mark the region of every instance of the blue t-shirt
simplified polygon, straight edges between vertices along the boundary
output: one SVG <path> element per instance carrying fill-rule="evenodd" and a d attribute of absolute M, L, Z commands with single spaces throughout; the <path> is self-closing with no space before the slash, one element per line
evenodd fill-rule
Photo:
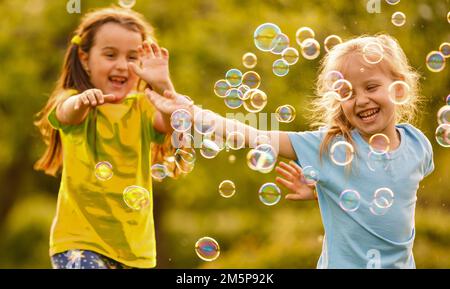
<path fill-rule="evenodd" d="M 304 168 L 310 166 L 316 170 L 319 179 L 316 185 L 320 210 L 325 232 L 321 254 L 317 267 L 322 268 L 415 268 L 412 250 L 415 235 L 414 218 L 419 182 L 434 170 L 432 147 L 429 141 L 422 132 L 408 124 L 400 124 L 395 127 L 400 134 L 401 141 L 398 148 L 385 154 L 374 154 L 356 129 L 351 132 L 355 144 L 353 158 L 349 166 L 337 165 L 332 159 L 341 164 L 345 163 L 340 155 L 331 157 L 329 153 L 325 153 L 321 160 L 319 154 L 321 142 L 326 133 L 325 130 L 289 133 L 289 137 L 296 154 L 299 165 Z M 339 136 L 332 140 L 332 144 L 345 139 Z M 338 155 L 341 151 L 337 149 L 333 152 Z"/>

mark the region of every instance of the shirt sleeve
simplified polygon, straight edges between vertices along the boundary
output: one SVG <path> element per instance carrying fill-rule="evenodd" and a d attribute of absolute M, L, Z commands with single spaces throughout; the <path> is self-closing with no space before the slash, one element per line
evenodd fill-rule
<path fill-rule="evenodd" d="M 311 165 L 314 169 L 319 170 L 321 165 L 319 153 L 320 153 L 320 145 L 322 141 L 323 137 L 323 133 L 319 131 L 308 131 L 304 132 L 289 132 L 288 135 L 292 146 L 294 150 L 297 157 L 297 163 L 303 168 Z"/>
<path fill-rule="evenodd" d="M 64 132 L 68 132 L 74 126 L 72 125 L 64 124 L 60 122 L 57 118 L 56 114 L 57 106 L 55 106 L 50 113 L 48 117 L 48 120 L 50 124 L 53 128 L 57 130 L 61 130 Z M 61 96 L 59 97 L 67 98 L 73 95 L 77 94 L 77 91 L 73 89 L 69 89 L 64 91 L 63 91 Z"/>
<path fill-rule="evenodd" d="M 147 130 L 149 134 L 150 140 L 152 142 L 159 143 L 157 144 L 161 144 L 165 141 L 166 134 L 163 133 L 156 130 L 153 125 L 153 119 L 155 115 L 156 109 L 150 103 L 146 98 L 145 96 L 139 96 L 139 101 L 141 109 L 143 120 L 145 123 L 145 127 L 147 127 Z"/>
<path fill-rule="evenodd" d="M 425 144 L 426 150 L 425 150 L 424 169 L 424 177 L 428 176 L 430 174 L 434 171 L 433 150 L 432 145 L 426 136 L 424 136 L 425 140 Z"/>

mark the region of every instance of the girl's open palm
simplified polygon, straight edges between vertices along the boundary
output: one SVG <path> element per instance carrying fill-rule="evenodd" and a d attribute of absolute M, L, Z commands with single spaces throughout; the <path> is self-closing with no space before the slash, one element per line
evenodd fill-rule
<path fill-rule="evenodd" d="M 297 165 L 293 160 L 288 164 L 281 161 L 276 168 L 276 172 L 283 177 L 276 177 L 276 182 L 282 185 L 294 193 L 290 194 L 286 194 L 286 199 L 295 200 L 310 200 L 315 199 L 314 192 L 315 186 L 306 182 L 302 171 L 301 167 Z"/>
<path fill-rule="evenodd" d="M 138 48 L 138 52 L 140 56 L 141 67 L 137 64 L 132 62 L 128 63 L 129 65 L 136 74 L 151 86 L 159 92 L 161 92 L 165 89 L 167 89 L 167 85 L 170 84 L 169 67 L 168 63 L 169 59 L 169 53 L 167 49 L 161 48 L 155 43 L 150 44 L 146 41 L 144 41 L 143 45 Z"/>

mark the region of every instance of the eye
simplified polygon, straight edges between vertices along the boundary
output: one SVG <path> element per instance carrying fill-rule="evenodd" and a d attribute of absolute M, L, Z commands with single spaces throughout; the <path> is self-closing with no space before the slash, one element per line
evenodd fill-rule
<path fill-rule="evenodd" d="M 138 57 L 136 56 L 129 56 L 128 59 L 132 61 L 137 61 L 138 59 Z"/>
<path fill-rule="evenodd" d="M 379 86 L 380 85 L 368 85 L 366 89 L 367 89 L 367 91 L 371 92 L 376 91 Z"/>

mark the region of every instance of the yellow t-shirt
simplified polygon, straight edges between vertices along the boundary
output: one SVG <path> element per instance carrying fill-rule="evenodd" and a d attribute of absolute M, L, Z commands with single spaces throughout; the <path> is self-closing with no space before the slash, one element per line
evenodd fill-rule
<path fill-rule="evenodd" d="M 130 94 L 120 104 L 105 104 L 90 110 L 84 122 L 78 125 L 63 125 L 56 119 L 56 109 L 49 115 L 49 121 L 54 128 L 59 130 L 63 149 L 63 165 L 61 183 L 58 197 L 56 214 L 51 228 L 50 239 L 50 255 L 73 249 L 81 249 L 94 251 L 131 267 L 146 268 L 156 267 L 156 253 L 153 214 L 150 142 L 162 143 L 165 135 L 154 130 L 152 123 L 154 109 L 143 94 Z M 148 206 L 140 210 L 129 208 L 123 199 L 123 190 L 129 186 L 139 186 L 145 188 L 150 194 L 150 201 Z M 108 180 L 103 181 L 97 178 L 94 172 L 96 164 L 103 161 L 109 162 L 112 166 L 113 176 Z M 74 95 L 76 91 L 65 92 Z"/>

